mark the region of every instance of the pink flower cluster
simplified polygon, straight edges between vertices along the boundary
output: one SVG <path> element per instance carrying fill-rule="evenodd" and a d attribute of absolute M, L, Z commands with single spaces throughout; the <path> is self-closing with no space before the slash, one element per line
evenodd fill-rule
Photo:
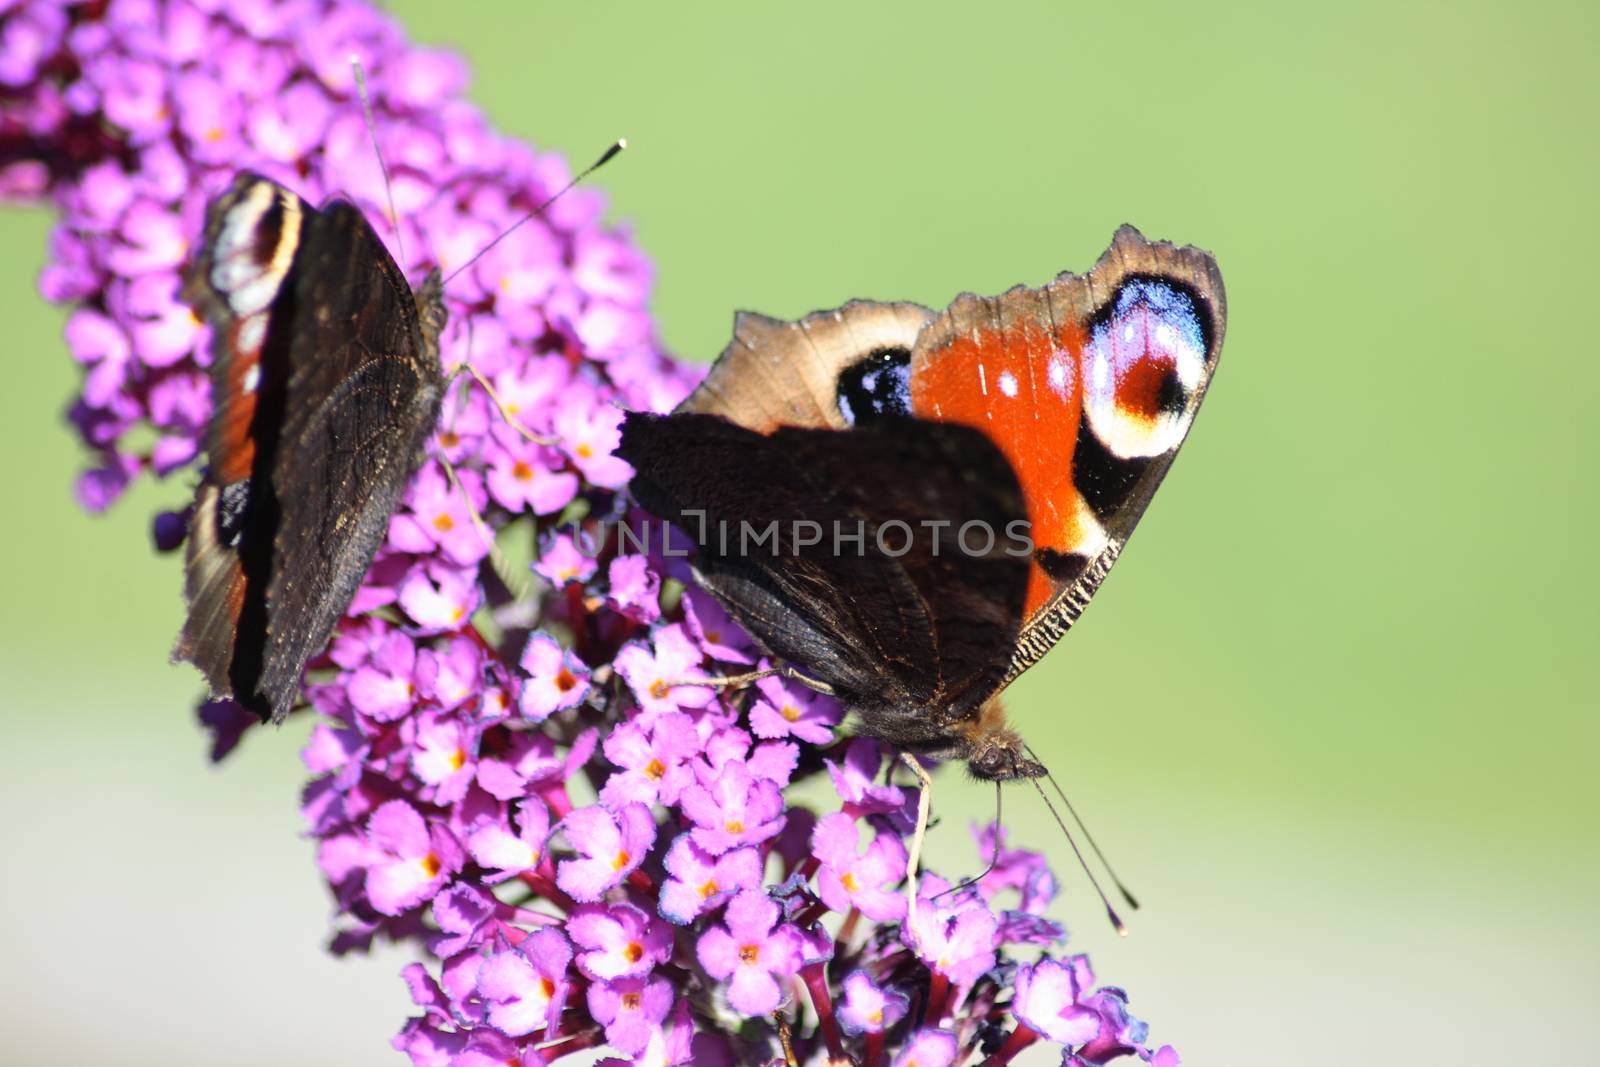
<path fill-rule="evenodd" d="M 403 972 L 418 1010 L 393 1042 L 419 1065 L 544 1064 L 603 1045 L 619 1064 L 782 1062 L 781 1029 L 797 1062 L 1001 1064 L 1038 1039 L 1059 1043 L 1068 1063 L 1098 1063 L 1129 1053 L 1172 1067 L 1172 1050 L 1151 1051 L 1120 990 L 1096 987 L 1086 959 L 1041 957 L 1066 936 L 1044 913 L 1056 890 L 1042 856 L 1012 849 L 977 887 L 925 876 L 913 950 L 902 889 L 915 795 L 885 778 L 888 754 L 872 740 L 840 738 L 838 706 L 773 678 L 737 694 L 680 682 L 763 664 L 743 633 L 674 556 L 626 551 L 617 524 L 641 521 L 623 493 L 631 471 L 612 455 L 622 408 L 669 410 L 697 377 L 659 352 L 647 311 L 650 266 L 626 234 L 602 227 L 600 195 L 580 188 L 499 244 L 449 285 L 445 364 L 472 362 L 519 420 L 557 442 L 537 445 L 516 434 L 476 385 L 456 389 L 365 584 L 304 689 L 319 718 L 306 749 L 303 809 L 340 914 L 333 951 L 362 950 L 379 936 L 416 943 L 430 959 Z M 409 45 L 391 20 L 355 0 L 111 0 L 89 3 L 0 1 L 0 196 L 51 203 L 60 217 L 41 284 L 46 298 L 72 306 L 66 337 L 85 384 L 70 417 L 96 458 L 78 486 L 86 508 L 108 507 L 135 477 L 186 472 L 197 463 L 210 404 L 206 338 L 177 292 L 209 199 L 246 165 L 316 201 L 341 192 L 367 211 L 413 278 L 437 264 L 448 274 L 567 180 L 565 163 L 495 133 L 462 97 L 466 71 L 455 57 Z M 492 567 L 476 518 L 534 555 L 532 591 L 517 597 Z M 396 221 L 353 87 L 352 53 L 369 71 L 378 139 L 392 176 Z M 254 722 L 236 707 L 202 706 L 220 758 Z M 826 775 L 839 801 L 821 815 L 792 800 L 792 785 Z M 157 518 L 157 544 L 178 544 L 185 524 L 176 511 Z M 989 856 L 996 829 L 987 829 L 973 858 Z"/>

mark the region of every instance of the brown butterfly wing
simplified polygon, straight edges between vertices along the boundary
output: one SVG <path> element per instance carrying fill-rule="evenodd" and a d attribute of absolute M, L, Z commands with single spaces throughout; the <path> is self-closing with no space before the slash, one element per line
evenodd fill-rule
<path fill-rule="evenodd" d="M 291 708 L 305 662 L 322 647 L 361 581 L 436 413 L 440 389 L 436 337 L 444 316 L 435 281 L 415 298 L 371 227 L 354 207 L 337 201 L 319 212 L 276 183 L 246 172 L 211 204 L 201 251 L 187 275 L 184 295 L 213 328 L 213 414 L 208 433 L 208 463 L 190 523 L 186 583 L 189 610 L 173 658 L 193 661 L 206 677 L 213 697 L 234 699 L 265 717 L 281 719 Z"/>
<path fill-rule="evenodd" d="M 290 707 L 306 661 L 322 649 L 361 584 L 437 418 L 443 390 L 436 339 L 444 317 L 436 274 L 415 296 L 363 214 L 347 202 L 333 202 L 309 220 L 299 266 L 286 414 L 272 480 L 280 511 L 266 601 L 266 646 L 259 690 L 271 702 L 273 718 L 281 718 Z"/>
<path fill-rule="evenodd" d="M 990 435 L 1015 469 L 1027 501 L 1036 550 L 1022 630 L 1005 675 L 1006 683 L 1039 659 L 1077 619 L 1120 553 L 1191 427 L 1215 370 L 1225 330 L 1226 305 L 1221 276 L 1212 257 L 1199 249 L 1149 241 L 1125 225 L 1096 265 L 1084 275 L 1065 273 L 1040 289 L 1018 287 L 997 298 L 962 295 L 920 334 L 911 359 L 911 408 L 917 415 L 979 427 Z"/>
<path fill-rule="evenodd" d="M 747 313 L 736 318 L 734 339 L 680 412 L 716 413 L 762 433 L 786 426 L 861 430 L 885 414 L 969 425 L 994 442 L 1020 485 L 1036 546 L 1015 635 L 995 687 L 999 689 L 1039 659 L 1080 615 L 1121 551 L 1181 446 L 1215 370 L 1225 330 L 1227 301 L 1213 257 L 1199 249 L 1149 241 L 1125 225 L 1093 268 L 1083 275 L 1064 273 L 1041 289 L 1018 287 L 995 299 L 964 295 L 938 316 L 916 305 L 858 302 L 790 324 Z"/>
<path fill-rule="evenodd" d="M 815 312 L 793 323 L 743 311 L 735 317 L 733 338 L 696 391 L 677 410 L 681 412 L 719 415 L 763 434 L 783 425 L 843 429 L 853 421 L 839 408 L 839 385 L 851 366 L 878 354 L 897 352 L 906 360 L 922 327 L 934 313 L 916 304 L 854 301 L 839 309 Z"/>
<path fill-rule="evenodd" d="M 265 636 L 265 591 L 272 564 L 272 534 L 277 518 L 271 479 L 290 371 L 291 316 L 284 312 L 293 304 L 295 262 L 307 219 L 316 212 L 291 191 L 254 174 L 242 173 L 210 204 L 201 249 L 186 273 L 183 296 L 213 330 L 209 375 L 214 405 L 207 433 L 208 465 L 196 493 L 187 542 L 185 590 L 188 613 L 173 650 L 173 659 L 193 662 L 207 679 L 210 694 L 217 699 L 255 693 Z"/>
<path fill-rule="evenodd" d="M 942 737 L 942 723 L 965 717 L 997 687 L 1015 640 L 1027 578 L 1027 558 L 977 544 L 978 555 L 963 553 L 955 540 L 960 524 L 976 521 L 1001 537 L 1024 513 L 1018 486 L 1001 454 L 980 432 L 912 419 L 886 419 L 848 432 L 781 427 L 767 436 L 709 415 L 628 415 L 619 454 L 636 468 L 632 493 L 647 510 L 676 523 L 698 541 L 697 575 L 767 649 L 833 687 L 848 706 L 870 720 L 874 734 L 907 744 Z M 805 546 L 793 523 L 816 523 L 821 543 Z M 750 539 L 774 524 L 773 541 Z M 937 539 L 924 523 L 946 523 Z M 835 541 L 835 528 L 862 539 Z"/>

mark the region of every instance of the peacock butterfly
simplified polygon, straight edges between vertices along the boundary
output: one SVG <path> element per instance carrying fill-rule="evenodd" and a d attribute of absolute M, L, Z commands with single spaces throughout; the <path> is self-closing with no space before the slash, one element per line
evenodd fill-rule
<path fill-rule="evenodd" d="M 281 721 L 292 707 L 306 662 L 323 648 L 362 582 L 439 415 L 448 381 L 440 365 L 439 338 L 446 321 L 442 280 L 434 269 L 415 292 L 360 209 L 338 197 L 317 209 L 277 182 L 244 171 L 210 205 L 200 252 L 186 274 L 183 296 L 212 329 L 212 414 L 207 434 L 208 467 L 198 487 L 189 523 L 185 591 L 189 609 L 172 657 L 194 663 L 206 677 L 213 698 L 234 700 L 266 719 Z M 456 274 L 622 152 L 627 142 L 618 139 L 587 167 L 475 253 Z M 491 385 L 477 379 L 513 430 L 543 442 L 502 406 Z M 364 75 L 356 65 L 357 86 L 365 99 Z"/>
<path fill-rule="evenodd" d="M 696 576 L 768 650 L 794 667 L 800 679 L 838 696 L 864 732 L 911 756 L 963 759 L 980 779 L 1038 778 L 1047 772 L 1007 723 L 997 696 L 1075 623 L 1120 553 L 1191 427 L 1215 370 L 1225 330 L 1225 291 L 1213 258 L 1202 250 L 1149 241 L 1125 225 L 1090 272 L 1062 274 L 1042 288 L 1017 287 L 994 299 L 962 294 L 943 313 L 909 303 L 855 302 L 790 323 L 741 312 L 732 339 L 699 388 L 671 416 L 628 415 L 618 453 L 635 467 L 632 492 L 646 510 L 686 528 L 697 541 Z M 743 539 L 708 532 L 773 517 L 799 523 L 857 522 L 865 532 L 858 552 L 792 535 L 753 553 Z M 998 529 L 1019 517 L 1028 521 L 1029 552 L 953 550 L 946 533 L 974 522 Z M 875 533 L 898 521 L 937 533 L 911 552 L 890 552 Z"/>
<path fill-rule="evenodd" d="M 339 198 L 316 210 L 281 184 L 244 172 L 210 206 L 201 251 L 187 273 L 183 295 L 213 329 L 212 416 L 208 431 L 209 465 L 197 489 L 188 534 L 185 592 L 189 610 L 172 655 L 199 667 L 215 699 L 233 699 L 266 719 L 281 721 L 292 706 L 306 661 L 323 647 L 359 587 L 438 417 L 445 384 L 439 361 L 439 335 L 446 317 L 437 270 L 414 291 L 361 211 Z"/>

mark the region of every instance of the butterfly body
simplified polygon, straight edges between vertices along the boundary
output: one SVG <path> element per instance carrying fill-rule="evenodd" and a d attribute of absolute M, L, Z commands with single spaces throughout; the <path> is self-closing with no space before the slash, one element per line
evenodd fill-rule
<path fill-rule="evenodd" d="M 629 415 L 619 453 L 635 467 L 634 493 L 644 508 L 693 532 L 686 518 L 743 522 L 750 517 L 859 522 L 870 532 L 902 523 L 935 531 L 1010 531 L 1019 520 L 1028 533 L 1026 550 L 943 551 L 934 538 L 897 557 L 874 537 L 860 556 L 783 544 L 775 555 L 732 552 L 716 539 L 699 538 L 696 574 L 767 650 L 837 692 L 864 732 L 910 754 L 966 760 L 975 776 L 996 780 L 1044 774 L 1000 711 L 999 693 L 1073 625 L 1115 561 L 1187 433 L 1216 366 L 1226 314 L 1220 275 L 1208 253 L 1147 240 L 1125 226 L 1092 270 L 989 298 L 965 294 L 940 313 L 914 304 L 857 302 L 790 323 L 744 312 L 736 317 L 733 340 L 696 391 L 670 416 Z"/>
<path fill-rule="evenodd" d="M 444 387 L 437 347 L 446 316 L 436 272 L 414 293 L 370 224 L 355 206 L 337 199 L 316 210 L 276 182 L 245 172 L 210 206 L 202 250 L 188 272 L 183 295 L 213 329 L 213 413 L 208 434 L 208 467 L 196 492 L 188 539 L 185 592 L 190 609 L 173 654 L 202 670 L 214 698 L 232 698 L 266 718 L 281 720 L 292 705 L 305 663 L 323 647 L 366 574 L 439 413 Z"/>

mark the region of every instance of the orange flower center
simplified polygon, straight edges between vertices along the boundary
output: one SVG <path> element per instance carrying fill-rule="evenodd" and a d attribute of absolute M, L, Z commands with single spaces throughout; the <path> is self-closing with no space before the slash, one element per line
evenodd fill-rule
<path fill-rule="evenodd" d="M 746 964 L 754 964 L 758 962 L 760 957 L 760 949 L 758 945 L 754 944 L 746 944 L 741 947 L 739 951 L 739 958 L 741 963 Z"/>
<path fill-rule="evenodd" d="M 846 872 L 840 879 L 842 885 L 848 892 L 853 893 L 859 891 L 860 885 L 852 872 Z"/>
<path fill-rule="evenodd" d="M 731 834 L 740 834 L 745 831 L 745 827 L 742 821 L 734 820 L 725 821 L 725 831 Z"/>
<path fill-rule="evenodd" d="M 719 887 L 714 879 L 708 879 L 698 890 L 699 894 L 703 900 L 708 898 L 719 891 Z"/>
<path fill-rule="evenodd" d="M 781 714 L 788 722 L 796 722 L 800 716 L 800 712 L 798 708 L 791 704 L 785 703 L 781 709 Z"/>
<path fill-rule="evenodd" d="M 671 687 L 662 679 L 657 679 L 650 684 L 649 691 L 655 699 L 665 699 Z"/>
<path fill-rule="evenodd" d="M 635 1011 L 639 1010 L 641 1003 L 641 995 L 636 992 L 624 993 L 621 999 L 621 1006 L 623 1010 L 630 1011 Z"/>
<path fill-rule="evenodd" d="M 572 690 L 577 684 L 577 678 L 567 668 L 562 668 L 558 673 L 555 680 L 555 684 L 559 691 L 564 693 Z"/>
<path fill-rule="evenodd" d="M 430 879 L 438 875 L 442 867 L 442 863 L 434 853 L 430 852 L 420 860 L 423 870 Z"/>
<path fill-rule="evenodd" d="M 463 749 L 458 747 L 450 756 L 449 761 L 453 769 L 459 770 L 465 764 L 467 757 Z"/>
<path fill-rule="evenodd" d="M 526 482 L 532 480 L 534 471 L 526 462 L 519 461 L 514 465 L 512 473 L 515 479 Z"/>
<path fill-rule="evenodd" d="M 631 858 L 629 853 L 625 850 L 620 850 L 612 862 L 613 870 L 620 871 L 627 866 Z"/>
<path fill-rule="evenodd" d="M 433 525 L 438 532 L 445 533 L 451 531 L 455 524 L 453 518 L 447 513 L 440 513 L 433 521 Z"/>
<path fill-rule="evenodd" d="M 666 767 L 657 759 L 652 759 L 643 772 L 653 780 L 660 780 L 664 775 Z"/>
<path fill-rule="evenodd" d="M 636 942 L 631 942 L 623 949 L 623 957 L 630 963 L 637 963 L 644 955 L 642 946 Z"/>

